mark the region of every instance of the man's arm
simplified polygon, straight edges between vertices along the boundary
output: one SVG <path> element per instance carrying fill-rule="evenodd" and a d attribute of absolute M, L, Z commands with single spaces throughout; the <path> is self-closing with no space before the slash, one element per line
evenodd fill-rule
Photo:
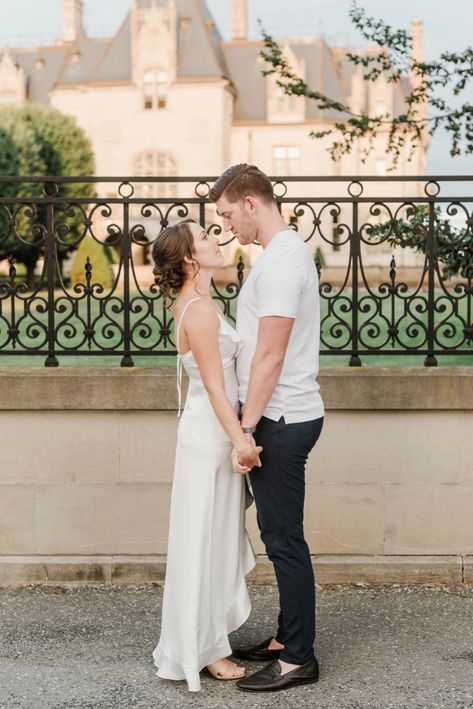
<path fill-rule="evenodd" d="M 256 426 L 264 411 L 271 397 L 278 382 L 284 364 L 284 360 L 294 322 L 294 318 L 278 316 L 266 316 L 259 319 L 256 349 L 251 365 L 247 397 L 243 408 L 242 427 L 251 427 Z"/>

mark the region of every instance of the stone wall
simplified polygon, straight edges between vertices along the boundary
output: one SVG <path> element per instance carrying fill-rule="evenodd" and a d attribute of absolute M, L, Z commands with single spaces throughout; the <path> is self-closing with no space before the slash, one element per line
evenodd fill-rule
<path fill-rule="evenodd" d="M 174 368 L 84 368 L 33 369 L 13 367 L 0 370 L 0 584 L 41 583 L 128 583 L 161 582 L 164 575 L 170 494 L 177 423 Z M 308 463 L 305 527 L 318 582 L 473 582 L 473 367 L 431 368 L 360 368 L 324 368 L 319 378 L 327 409 L 323 435 Z M 259 560 L 251 580 L 262 583 L 275 580 L 258 536 L 253 507 L 248 514 L 248 526 Z"/>

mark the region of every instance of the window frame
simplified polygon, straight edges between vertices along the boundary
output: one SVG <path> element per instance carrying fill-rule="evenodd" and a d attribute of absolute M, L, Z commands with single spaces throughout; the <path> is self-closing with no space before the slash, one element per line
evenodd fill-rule
<path fill-rule="evenodd" d="M 170 82 L 168 71 L 160 67 L 152 67 L 143 72 L 142 85 L 142 106 L 144 111 L 153 110 L 165 110 L 167 107 L 167 99 Z"/>
<path fill-rule="evenodd" d="M 273 169 L 275 175 L 284 176 L 290 176 L 300 174 L 300 161 L 302 153 L 300 145 L 289 144 L 283 145 L 279 144 L 277 145 L 273 145 L 272 153 Z M 284 162 L 284 170 L 281 170 L 278 166 L 278 162 Z M 276 155 L 277 151 L 284 151 L 284 155 L 279 157 Z M 297 155 L 290 155 L 290 150 L 297 151 Z M 291 165 L 291 161 L 296 161 Z"/>
<path fill-rule="evenodd" d="M 150 149 L 141 151 L 134 156 L 132 167 L 132 173 L 137 176 L 142 177 L 155 177 L 166 176 L 173 177 L 178 175 L 177 162 L 174 155 L 169 151 L 163 150 Z M 154 196 L 159 198 L 168 197 L 175 197 L 177 193 L 177 184 L 172 182 L 168 183 L 152 183 L 140 182 L 135 185 L 135 196 L 146 199 L 149 193 L 150 200 Z"/>

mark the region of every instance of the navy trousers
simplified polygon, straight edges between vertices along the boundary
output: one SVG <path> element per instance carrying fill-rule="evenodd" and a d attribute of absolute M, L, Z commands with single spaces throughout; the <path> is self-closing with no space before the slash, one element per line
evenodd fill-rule
<path fill-rule="evenodd" d="M 252 489 L 256 505 L 258 524 L 268 557 L 273 562 L 280 594 L 280 611 L 276 639 L 285 646 L 280 656 L 281 660 L 296 664 L 303 664 L 314 658 L 315 624 L 315 585 L 309 550 L 304 538 L 303 523 L 305 488 L 305 466 L 308 455 L 319 437 L 323 426 L 323 418 L 300 423 L 286 424 L 283 417 L 277 422 L 262 416 L 254 436 L 257 444 L 263 446 L 261 457 L 262 467 L 253 469 L 250 474 Z"/>

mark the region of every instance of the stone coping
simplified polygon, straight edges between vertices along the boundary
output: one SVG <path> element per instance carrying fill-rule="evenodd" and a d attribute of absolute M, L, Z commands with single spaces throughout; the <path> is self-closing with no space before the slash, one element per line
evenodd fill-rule
<path fill-rule="evenodd" d="M 95 366 L 46 368 L 36 367 L 0 367 L 0 410 L 177 410 L 176 371 L 172 366 L 124 368 Z M 366 367 L 357 368 L 341 367 L 324 367 L 318 377 L 327 410 L 473 410 L 473 366 L 465 366 L 430 368 L 401 366 L 397 367 Z"/>
<path fill-rule="evenodd" d="M 0 587 L 17 586 L 35 584 L 47 586 L 52 585 L 93 586 L 164 584 L 166 557 L 158 555 L 72 556 L 0 556 Z M 342 555 L 313 555 L 312 560 L 317 585 L 341 584 L 473 584 L 473 557 L 454 555 L 400 555 L 390 556 Z M 266 556 L 258 554 L 256 565 L 247 578 L 248 583 L 256 585 L 276 585 L 273 566 Z"/>

